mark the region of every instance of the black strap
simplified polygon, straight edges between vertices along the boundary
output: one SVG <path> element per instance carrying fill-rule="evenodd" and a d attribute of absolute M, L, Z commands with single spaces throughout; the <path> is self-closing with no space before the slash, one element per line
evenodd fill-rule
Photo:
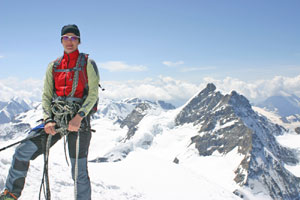
<path fill-rule="evenodd" d="M 67 72 L 76 71 L 80 71 L 84 69 L 81 67 L 73 67 L 75 68 L 61 69 L 54 68 L 54 72 Z"/>
<path fill-rule="evenodd" d="M 58 58 L 54 61 L 54 66 L 53 67 L 55 68 L 60 65 L 63 58 L 63 56 L 62 56 Z"/>

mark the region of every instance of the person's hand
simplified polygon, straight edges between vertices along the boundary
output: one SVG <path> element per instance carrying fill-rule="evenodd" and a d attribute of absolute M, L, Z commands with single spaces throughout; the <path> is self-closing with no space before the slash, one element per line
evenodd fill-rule
<path fill-rule="evenodd" d="M 81 120 L 82 122 L 83 116 L 82 118 L 79 114 L 75 114 L 77 115 L 69 122 L 68 129 L 68 131 L 74 132 L 78 132 L 79 129 L 81 125 Z"/>
<path fill-rule="evenodd" d="M 46 124 L 44 128 L 45 132 L 48 134 L 55 135 L 56 134 L 55 127 L 56 123 L 54 122 L 50 122 Z"/>

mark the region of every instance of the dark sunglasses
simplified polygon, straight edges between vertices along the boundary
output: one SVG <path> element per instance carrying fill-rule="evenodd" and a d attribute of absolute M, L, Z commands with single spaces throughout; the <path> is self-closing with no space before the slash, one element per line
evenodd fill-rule
<path fill-rule="evenodd" d="M 81 37 L 75 36 L 70 36 L 65 35 L 61 36 L 62 39 L 66 41 L 69 40 L 74 41 L 80 38 Z"/>

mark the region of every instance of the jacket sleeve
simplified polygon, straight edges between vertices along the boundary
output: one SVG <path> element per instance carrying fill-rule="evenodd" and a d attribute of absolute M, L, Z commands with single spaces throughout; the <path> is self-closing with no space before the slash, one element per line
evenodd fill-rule
<path fill-rule="evenodd" d="M 98 69 L 96 64 L 94 60 L 88 59 L 87 68 L 88 86 L 89 88 L 87 97 L 83 103 L 81 108 L 80 108 L 78 112 L 84 111 L 85 117 L 91 110 L 94 106 L 98 99 L 98 93 L 99 93 L 98 89 L 99 89 L 98 85 L 100 80 L 99 75 Z"/>
<path fill-rule="evenodd" d="M 45 120 L 50 119 L 54 116 L 52 116 L 51 105 L 52 100 L 54 91 L 54 85 L 53 74 L 52 72 L 54 63 L 52 61 L 48 66 L 44 80 L 44 84 L 42 96 L 42 101 L 43 115 L 43 119 Z"/>

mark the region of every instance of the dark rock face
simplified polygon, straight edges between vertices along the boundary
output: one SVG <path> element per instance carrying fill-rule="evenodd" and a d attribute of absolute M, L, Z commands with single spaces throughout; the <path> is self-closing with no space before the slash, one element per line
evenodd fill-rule
<path fill-rule="evenodd" d="M 163 109 L 166 110 L 170 110 L 175 109 L 175 105 L 174 107 L 172 104 L 164 102 L 164 101 L 159 100 L 158 102 L 157 100 L 157 104 Z"/>
<path fill-rule="evenodd" d="M 249 102 L 244 96 L 240 95 L 234 91 L 224 96 L 220 92 L 216 92 L 216 87 L 212 84 L 208 84 L 206 88 L 203 90 L 188 103 L 177 116 L 174 123 L 178 126 L 188 123 L 192 123 L 199 126 L 199 134 L 191 138 L 191 144 L 194 144 L 201 156 L 210 156 L 213 152 L 217 151 L 221 154 L 226 154 L 236 148 L 239 154 L 245 155 L 235 172 L 236 176 L 234 179 L 236 183 L 247 186 L 256 191 L 262 191 L 268 194 L 274 199 L 300 199 L 299 195 L 300 191 L 299 183 L 299 179 L 284 168 L 284 164 L 288 164 L 293 165 L 298 163 L 297 157 L 293 151 L 279 145 L 274 136 L 283 134 L 283 128 L 270 122 L 265 118 L 258 115 L 253 111 Z"/>
<path fill-rule="evenodd" d="M 139 103 L 136 107 L 122 122 L 120 126 L 122 128 L 126 126 L 127 126 L 129 130 L 128 131 L 127 135 L 125 139 L 126 140 L 130 139 L 135 133 L 137 129 L 137 126 L 139 123 L 143 118 L 146 114 L 146 112 L 145 111 L 151 108 L 149 104 L 145 103 Z"/>
<path fill-rule="evenodd" d="M 203 118 L 206 117 L 205 114 L 206 113 L 218 103 L 222 97 L 221 93 L 217 92 L 216 93 L 214 92 L 216 88 L 213 84 L 208 84 L 206 88 L 202 91 L 186 105 L 182 111 L 180 112 L 175 121 L 176 125 L 181 125 L 185 123 L 192 123 L 196 125 L 203 121 Z"/>

